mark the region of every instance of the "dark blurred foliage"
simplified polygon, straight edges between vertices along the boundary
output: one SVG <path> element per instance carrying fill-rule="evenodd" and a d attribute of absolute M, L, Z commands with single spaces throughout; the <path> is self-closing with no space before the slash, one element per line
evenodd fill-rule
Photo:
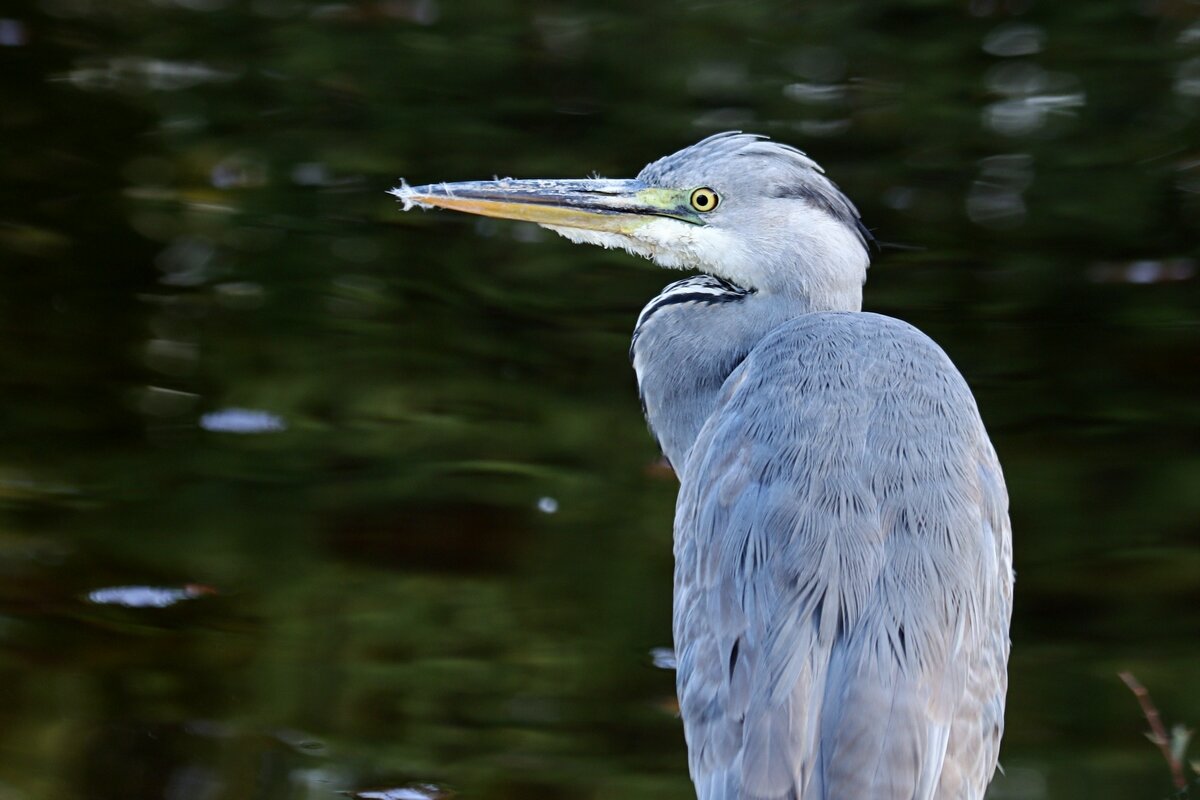
<path fill-rule="evenodd" d="M 9 3 L 0 14 L 0 510 L 0 798 L 311 798 L 354 789 L 430 784 L 465 797 L 689 797 L 671 673 L 651 666 L 651 649 L 669 645 L 673 480 L 656 467 L 625 355 L 638 308 L 671 277 L 623 255 L 572 246 L 538 229 L 431 213 L 401 215 L 384 190 L 398 182 L 521 176 L 631 175 L 648 161 L 722 128 L 763 132 L 807 149 L 852 196 L 884 245 L 867 289 L 867 307 L 917 323 L 944 346 L 972 382 L 1009 478 L 1019 571 L 1008 729 L 996 798 L 1165 797 L 1170 781 L 1116 672 L 1131 668 L 1153 691 L 1168 720 L 1200 722 L 1200 329 L 1197 325 L 1200 198 L 1200 5 L 1187 0 L 783 2 L 400 0 L 320 4 L 289 0 L 44 0 Z M 162 607 L 126 607 L 92 591 L 125 586 L 187 587 Z"/>

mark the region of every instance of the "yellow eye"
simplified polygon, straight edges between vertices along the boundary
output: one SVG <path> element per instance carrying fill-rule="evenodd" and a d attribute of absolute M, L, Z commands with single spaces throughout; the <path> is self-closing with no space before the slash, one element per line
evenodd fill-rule
<path fill-rule="evenodd" d="M 690 203 L 693 208 L 700 212 L 708 212 L 714 210 L 718 205 L 720 201 L 718 195 L 711 189 L 705 187 L 694 190 L 690 197 Z"/>

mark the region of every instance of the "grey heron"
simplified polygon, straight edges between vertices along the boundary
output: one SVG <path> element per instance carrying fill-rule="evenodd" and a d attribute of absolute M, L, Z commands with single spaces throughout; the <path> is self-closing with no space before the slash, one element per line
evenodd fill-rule
<path fill-rule="evenodd" d="M 805 153 L 761 136 L 729 131 L 652 162 L 631 180 L 498 180 L 394 188 L 404 207 L 434 207 L 538 223 L 576 242 L 623 248 L 666 267 L 700 272 L 670 285 L 643 308 L 635 326 L 631 354 L 648 423 L 680 481 L 674 528 L 674 633 L 678 696 L 692 776 L 700 800 L 973 800 L 983 796 L 996 768 L 1004 718 L 1013 576 L 1008 500 L 1001 469 L 966 381 L 938 345 L 906 322 L 860 310 L 872 239 L 853 204 Z"/>

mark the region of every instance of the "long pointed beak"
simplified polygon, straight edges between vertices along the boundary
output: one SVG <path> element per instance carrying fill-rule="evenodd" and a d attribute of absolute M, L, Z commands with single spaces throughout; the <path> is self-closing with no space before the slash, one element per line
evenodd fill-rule
<path fill-rule="evenodd" d="M 533 222 L 546 226 L 626 233 L 656 218 L 666 217 L 694 224 L 704 223 L 690 207 L 687 194 L 681 191 L 651 187 L 638 180 L 506 180 L 434 184 L 412 187 L 403 182 L 390 192 L 404 204 L 404 211 L 414 206 L 443 208 L 484 216 Z"/>

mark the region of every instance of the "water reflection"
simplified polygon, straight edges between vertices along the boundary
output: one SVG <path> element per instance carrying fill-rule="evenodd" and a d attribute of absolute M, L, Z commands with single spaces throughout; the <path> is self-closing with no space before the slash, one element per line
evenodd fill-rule
<path fill-rule="evenodd" d="M 238 77 L 238 73 L 218 69 L 200 62 L 182 62 L 136 57 L 121 57 L 86 66 L 77 67 L 66 74 L 67 79 L 80 89 L 90 90 L 161 91 L 175 91 L 191 88 L 209 83 L 224 83 L 232 81 Z"/>
<path fill-rule="evenodd" d="M 1046 71 L 1037 65 L 1029 62 L 1010 62 L 993 67 L 988 73 L 986 79 L 989 90 L 1005 98 L 989 105 L 984 111 L 984 124 L 995 132 L 1010 136 L 1022 136 L 1034 133 L 1050 122 L 1054 116 L 1070 115 L 1086 104 L 1086 96 L 1079 88 L 1079 80 L 1071 75 Z"/>
<path fill-rule="evenodd" d="M 1000 25 L 989 32 L 984 39 L 982 47 L 987 54 L 1002 57 L 1030 56 L 1040 52 L 1044 49 L 1046 35 L 1044 29 L 1034 24 L 1010 22 Z"/>
<path fill-rule="evenodd" d="M 1187 96 L 1200 96 L 1200 58 L 1191 58 L 1181 63 L 1176 71 L 1174 90 L 1179 94 Z"/>
<path fill-rule="evenodd" d="M 1166 797 L 1171 787 L 1116 671 L 1134 669 L 1174 721 L 1200 721 L 1197 670 L 1198 369 L 1197 17 L 1189 4 L 1032 4 L 1024 0 L 972 0 L 961 10 L 896 3 L 784 9 L 777 2 L 506 6 L 474 0 L 312 5 L 291 0 L 178 0 L 114 7 L 91 0 L 37 0 L 0 18 L 5 141 L 15 155 L 0 161 L 2 460 L 0 464 L 0 670 L 8 691 L 0 737 L 5 790 L 24 797 L 314 797 L 336 792 L 445 790 L 472 797 L 691 797 L 669 666 L 673 482 L 644 431 L 627 362 L 628 334 L 639 307 L 672 277 L 612 253 L 578 251 L 529 227 L 398 216 L 383 193 L 400 176 L 621 174 L 718 128 L 758 129 L 809 150 L 856 201 L 887 249 L 871 270 L 867 307 L 911 320 L 939 340 L 971 379 L 1011 481 L 1019 574 L 1008 729 L 996 797 Z M 196 585 L 222 590 L 157 608 L 122 604 Z"/>
<path fill-rule="evenodd" d="M 28 41 L 28 34 L 25 25 L 19 20 L 7 18 L 0 18 L 0 46 L 7 47 L 17 47 L 24 46 Z"/>
<path fill-rule="evenodd" d="M 210 586 L 188 585 L 180 588 L 143 586 L 117 586 L 92 590 L 87 596 L 88 602 L 98 605 L 110 605 L 131 608 L 165 608 L 183 601 L 194 599 L 216 593 Z"/>
<path fill-rule="evenodd" d="M 1138 284 L 1184 281 L 1194 278 L 1196 274 L 1196 264 L 1193 259 L 1177 258 L 1164 260 L 1144 259 L 1127 262 L 1108 262 L 1094 264 L 1089 271 L 1089 275 L 1094 282 L 1124 282 Z"/>
<path fill-rule="evenodd" d="M 350 796 L 364 800 L 436 800 L 452 796 L 443 792 L 437 787 L 429 784 L 389 789 L 366 790 L 354 792 Z"/>
<path fill-rule="evenodd" d="M 200 419 L 199 424 L 201 428 L 213 432 L 244 434 L 254 434 L 280 432 L 288 429 L 285 421 L 279 416 L 268 411 L 239 408 L 227 408 L 204 414 Z"/>
<path fill-rule="evenodd" d="M 989 227 L 1000 228 L 1016 227 L 1022 223 L 1026 214 L 1026 207 L 1023 194 L 1034 182 L 1034 165 L 1032 155 L 1022 153 L 989 156 L 980 162 L 980 176 L 973 182 L 966 201 L 968 215 L 972 221 Z"/>
<path fill-rule="evenodd" d="M 669 647 L 659 647 L 651 649 L 651 657 L 653 665 L 660 669 L 674 671 L 677 667 L 677 662 L 674 649 Z"/>

